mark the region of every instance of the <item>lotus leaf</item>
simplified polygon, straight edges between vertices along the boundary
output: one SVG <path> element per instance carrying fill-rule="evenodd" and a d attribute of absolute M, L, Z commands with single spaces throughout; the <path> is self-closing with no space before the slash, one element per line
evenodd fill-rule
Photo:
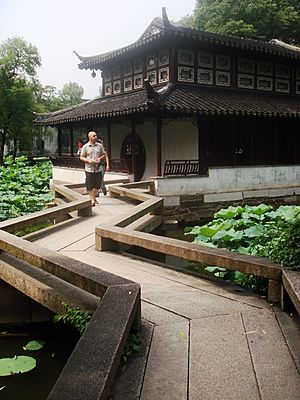
<path fill-rule="evenodd" d="M 4 358 L 0 359 L 0 376 L 7 376 L 14 375 L 20 373 L 24 373 L 29 371 L 36 367 L 36 361 L 34 358 L 26 356 L 16 356 L 12 358 Z"/>
<path fill-rule="evenodd" d="M 26 350 L 33 350 L 31 351 L 39 350 L 43 348 L 45 344 L 45 342 L 40 340 L 41 341 L 36 341 L 34 340 L 29 342 L 23 347 L 25 351 Z"/>

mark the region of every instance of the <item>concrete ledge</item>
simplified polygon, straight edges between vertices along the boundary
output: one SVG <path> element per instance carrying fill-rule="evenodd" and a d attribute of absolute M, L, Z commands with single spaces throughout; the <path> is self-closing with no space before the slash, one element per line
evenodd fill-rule
<path fill-rule="evenodd" d="M 99 269 L 23 240 L 4 231 L 0 231 L 0 250 L 5 252 L 30 265 L 28 268 L 35 272 L 35 277 L 30 276 L 29 271 L 16 273 L 2 262 L 8 272 L 6 278 L 13 284 L 40 301 L 40 297 L 45 296 L 44 304 L 50 306 L 51 296 L 54 292 L 47 283 L 37 282 L 37 276 L 41 277 L 41 273 L 47 279 L 51 273 L 52 282 L 62 280 L 69 284 L 62 284 L 60 294 L 64 301 L 70 298 L 70 291 L 75 295 L 80 293 L 80 290 L 86 291 L 85 297 L 91 298 L 90 293 L 95 296 L 101 301 L 95 312 L 88 328 L 79 341 L 71 357 L 65 366 L 48 399 L 79 400 L 103 400 L 107 399 L 119 364 L 121 355 L 131 327 L 134 323 L 138 329 L 140 322 L 140 286 L 128 280 L 106 272 Z M 54 310 L 58 306 L 59 296 L 54 296 L 52 306 Z M 37 267 L 40 271 L 35 271 L 31 266 Z M 10 272 L 15 275 L 15 279 L 10 277 Z M 2 257 L 10 257 L 3 253 Z M 70 286 L 74 285 L 74 292 Z"/>
<path fill-rule="evenodd" d="M 113 381 L 115 375 L 119 364 L 124 346 L 131 327 L 134 322 L 134 316 L 139 313 L 140 299 L 140 293 L 138 285 L 128 285 L 120 287 L 112 287 L 107 290 L 99 306 L 95 312 L 89 325 L 79 341 L 50 394 L 47 400 L 103 400 L 108 398 Z"/>
<path fill-rule="evenodd" d="M 71 212 L 78 210 L 84 216 L 91 214 L 91 205 L 90 200 L 66 186 L 56 186 L 57 193 L 72 201 L 63 205 L 26 216 L 6 221 L 0 224 L 0 278 L 28 296 L 56 312 L 64 312 L 60 302 L 64 301 L 73 306 L 77 306 L 91 312 L 95 311 L 90 324 L 82 336 L 48 398 L 48 399 L 79 400 L 104 400 L 108 398 L 126 340 L 133 324 L 139 329 L 141 316 L 140 293 L 140 285 L 118 276 L 104 271 L 27 241 L 12 235 L 4 230 L 12 232 L 52 218 L 62 220 Z M 148 204 L 150 211 L 156 208 Z"/>
<path fill-rule="evenodd" d="M 84 209 L 87 210 L 87 215 L 91 215 L 91 203 L 89 199 L 85 199 L 81 200 L 77 200 L 70 203 L 65 204 L 45 210 L 36 212 L 31 214 L 19 217 L 4 221 L 0 223 L 0 230 L 4 230 L 8 232 L 15 232 L 23 229 L 40 223 L 49 220 L 56 220 L 60 221 L 68 218 L 68 214 L 71 212 Z"/>
<path fill-rule="evenodd" d="M 4 253 L 0 253 L 0 279 L 1 279 L 16 289 L 55 313 L 64 314 L 65 310 L 62 303 L 66 302 L 69 305 L 74 308 L 79 308 L 88 312 L 93 313 L 99 304 L 99 297 L 93 295 L 45 272 Z"/>
<path fill-rule="evenodd" d="M 176 239 L 159 236 L 142 232 L 128 231 L 119 227 L 102 225 L 96 227 L 96 235 L 110 239 L 118 242 L 140 247 L 166 254 L 184 258 L 193 261 L 199 262 L 210 265 L 222 266 L 230 270 L 238 270 L 248 274 L 252 274 L 274 280 L 279 281 L 281 280 L 282 269 L 279 264 L 276 264 L 265 258 L 231 252 L 229 250 L 206 247 Z"/>
<path fill-rule="evenodd" d="M 242 200 L 243 198 L 242 192 L 230 192 L 224 193 L 226 192 L 222 193 L 206 194 L 203 195 L 204 201 L 204 203 L 211 203 L 229 201 L 233 201 Z"/>

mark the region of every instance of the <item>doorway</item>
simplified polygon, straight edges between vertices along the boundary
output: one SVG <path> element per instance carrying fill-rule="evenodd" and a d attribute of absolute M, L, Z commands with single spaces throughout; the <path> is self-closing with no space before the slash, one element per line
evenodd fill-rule
<path fill-rule="evenodd" d="M 129 133 L 125 138 L 122 144 L 121 151 L 121 159 L 125 160 L 129 171 L 134 174 L 134 181 L 140 181 L 144 175 L 146 160 L 146 153 L 144 145 L 142 140 L 138 134 L 133 135 Z M 133 146 L 135 150 L 133 155 L 132 150 Z M 134 146 L 131 144 L 134 139 Z"/>

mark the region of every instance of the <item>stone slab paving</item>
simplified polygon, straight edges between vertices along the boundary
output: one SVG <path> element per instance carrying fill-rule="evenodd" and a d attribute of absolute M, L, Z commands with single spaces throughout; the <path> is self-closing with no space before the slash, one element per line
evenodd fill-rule
<path fill-rule="evenodd" d="M 101 197 L 101 205 L 94 207 L 92 218 L 81 218 L 68 229 L 66 224 L 61 231 L 40 239 L 35 242 L 55 249 L 68 256 L 140 283 L 142 290 L 142 312 L 143 324 L 142 335 L 145 347 L 143 352 L 130 361 L 118 377 L 111 395 L 112 400 L 174 400 L 247 399 L 268 400 L 294 400 L 300 398 L 299 373 L 297 367 L 299 360 L 299 346 L 300 340 L 299 327 L 294 319 L 278 310 L 274 314 L 274 308 L 263 299 L 246 291 L 242 293 L 235 292 L 235 286 L 215 283 L 176 271 L 169 270 L 153 263 L 108 252 L 99 252 L 94 249 L 94 228 L 100 221 L 107 220 L 116 213 L 125 212 L 134 205 L 126 203 L 118 205 L 119 200 Z"/>
<path fill-rule="evenodd" d="M 300 398 L 300 378 L 294 361 L 291 357 L 290 351 L 286 343 L 286 341 L 279 326 L 274 313 L 266 312 L 266 310 L 260 310 L 259 312 L 253 313 L 242 313 L 245 329 L 249 333 L 247 336 L 249 348 L 253 362 L 262 399 L 264 400 L 281 399 L 295 399 Z"/>
<path fill-rule="evenodd" d="M 189 321 L 155 327 L 146 369 L 141 396 L 141 400 L 155 399 L 166 400 L 185 400 L 187 396 L 188 360 L 189 351 L 188 347 L 189 343 Z"/>
<path fill-rule="evenodd" d="M 259 391 L 246 338 L 240 313 L 229 315 L 224 315 L 207 318 L 192 320 L 191 325 L 190 369 L 189 384 L 189 388 L 190 400 L 206 399 L 211 400 L 216 399 L 220 400 L 224 399 L 241 400 L 260 399 Z"/>

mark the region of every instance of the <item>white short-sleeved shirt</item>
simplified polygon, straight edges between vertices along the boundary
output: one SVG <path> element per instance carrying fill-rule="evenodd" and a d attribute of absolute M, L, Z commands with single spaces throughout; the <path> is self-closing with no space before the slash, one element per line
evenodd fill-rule
<path fill-rule="evenodd" d="M 95 144 L 91 144 L 88 142 L 82 147 L 80 155 L 90 160 L 95 160 L 99 159 L 99 157 L 105 154 L 105 151 L 103 145 L 97 142 Z M 85 163 L 85 171 L 92 173 L 101 172 L 102 170 L 102 166 L 100 161 L 99 163 L 95 164 L 93 164 Z"/>

